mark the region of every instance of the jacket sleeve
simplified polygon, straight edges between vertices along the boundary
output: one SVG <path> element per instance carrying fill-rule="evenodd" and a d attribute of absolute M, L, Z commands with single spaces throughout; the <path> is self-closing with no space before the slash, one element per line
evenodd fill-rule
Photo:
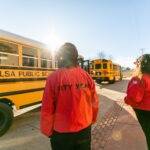
<path fill-rule="evenodd" d="M 40 121 L 40 129 L 42 133 L 46 136 L 51 136 L 53 132 L 54 115 L 54 93 L 52 87 L 52 83 L 49 79 L 49 77 L 46 82 L 45 90 L 44 91 L 42 101 L 41 115 L 40 118 L 41 116 Z"/>
<path fill-rule="evenodd" d="M 133 77 L 135 78 L 132 78 L 130 82 L 128 84 L 127 90 L 127 94 L 124 100 L 126 104 L 132 105 L 133 104 L 137 104 L 141 102 L 143 98 L 144 94 L 144 85 L 143 81 L 142 81 L 137 77 Z"/>
<path fill-rule="evenodd" d="M 92 103 L 93 117 L 92 123 L 93 125 L 96 121 L 98 115 L 99 105 L 99 100 L 98 95 L 95 88 L 95 84 L 93 82 L 92 95 Z"/>

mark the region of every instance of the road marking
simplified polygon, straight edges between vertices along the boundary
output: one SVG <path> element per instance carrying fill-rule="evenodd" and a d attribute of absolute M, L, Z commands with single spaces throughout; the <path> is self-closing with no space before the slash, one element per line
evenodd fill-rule
<path fill-rule="evenodd" d="M 124 98 L 126 95 L 126 93 L 112 90 L 104 88 L 102 88 L 100 89 L 97 85 L 96 87 L 97 93 L 106 97 L 112 100 L 116 101 L 121 99 L 125 99 Z"/>
<path fill-rule="evenodd" d="M 38 105 L 31 106 L 23 109 L 17 110 L 12 111 L 14 112 L 14 117 L 18 116 L 22 114 L 32 110 L 41 106 L 41 104 L 36 104 Z"/>

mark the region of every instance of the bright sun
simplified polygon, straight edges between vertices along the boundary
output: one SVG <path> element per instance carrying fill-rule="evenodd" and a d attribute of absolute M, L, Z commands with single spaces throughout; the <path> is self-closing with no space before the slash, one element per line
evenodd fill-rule
<path fill-rule="evenodd" d="M 49 36 L 46 40 L 48 42 L 46 42 L 48 46 L 51 51 L 57 51 L 57 50 L 61 45 L 61 44 L 65 43 L 64 42 L 56 32 L 52 31 Z"/>

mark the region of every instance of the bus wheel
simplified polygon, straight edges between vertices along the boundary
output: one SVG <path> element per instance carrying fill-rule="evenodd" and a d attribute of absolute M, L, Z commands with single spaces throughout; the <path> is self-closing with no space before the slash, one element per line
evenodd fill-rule
<path fill-rule="evenodd" d="M 122 80 L 122 76 L 120 76 L 120 82 Z"/>
<path fill-rule="evenodd" d="M 96 83 L 101 84 L 102 81 L 100 79 L 96 79 Z"/>
<path fill-rule="evenodd" d="M 0 101 L 0 136 L 2 136 L 9 128 L 12 123 L 13 119 L 13 114 L 12 110 L 10 106 L 4 103 L 1 103 Z"/>
<path fill-rule="evenodd" d="M 111 84 L 115 83 L 115 76 L 113 80 L 109 80 L 110 85 Z"/>

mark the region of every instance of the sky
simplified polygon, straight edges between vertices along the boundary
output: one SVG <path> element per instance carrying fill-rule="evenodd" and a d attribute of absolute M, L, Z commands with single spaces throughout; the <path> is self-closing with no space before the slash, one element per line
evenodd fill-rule
<path fill-rule="evenodd" d="M 119 64 L 124 67 L 128 67 L 133 68 L 135 67 L 133 63 L 142 53 L 150 53 L 150 1 L 148 0 L 0 0 L 0 29 L 20 35 L 34 40 L 42 42 L 49 45 L 53 51 L 60 47 L 59 46 L 65 42 L 70 42 L 76 45 L 77 48 L 80 55 L 84 56 L 85 59 L 95 59 L 99 57 L 99 53 L 104 53 L 107 58 L 111 58 L 115 62 Z"/>

